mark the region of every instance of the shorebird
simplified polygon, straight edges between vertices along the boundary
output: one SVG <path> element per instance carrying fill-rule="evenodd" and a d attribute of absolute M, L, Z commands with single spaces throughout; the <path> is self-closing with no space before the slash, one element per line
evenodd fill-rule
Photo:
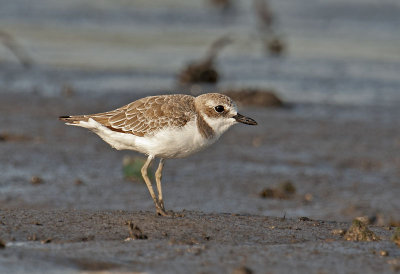
<path fill-rule="evenodd" d="M 162 172 L 164 165 L 165 159 L 186 157 L 209 146 L 218 140 L 221 135 L 233 125 L 239 122 L 250 125 L 257 125 L 256 121 L 238 113 L 236 104 L 227 96 L 216 93 L 207 93 L 196 97 L 180 94 L 152 96 L 143 98 L 111 111 L 96 114 L 69 116 L 59 116 L 60 120 L 65 121 L 67 125 L 72 125 L 87 128 L 98 135 L 115 149 L 120 150 L 132 150 L 148 155 L 147 159 L 141 170 L 142 176 L 153 200 L 158 214 L 165 216 L 169 215 L 164 206 L 161 183 Z M 155 174 L 158 198 L 155 193 L 146 170 L 156 157 L 161 158 Z"/>

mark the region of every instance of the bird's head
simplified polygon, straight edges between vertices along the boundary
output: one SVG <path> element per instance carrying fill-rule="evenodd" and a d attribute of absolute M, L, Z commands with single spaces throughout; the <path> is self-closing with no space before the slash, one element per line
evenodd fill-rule
<path fill-rule="evenodd" d="M 195 105 L 197 110 L 210 127 L 219 135 L 223 133 L 230 127 L 238 122 L 250 125 L 257 125 L 257 122 L 251 118 L 242 115 L 237 112 L 237 107 L 235 103 L 232 99 L 225 95 L 217 93 L 208 93 L 195 97 Z"/>

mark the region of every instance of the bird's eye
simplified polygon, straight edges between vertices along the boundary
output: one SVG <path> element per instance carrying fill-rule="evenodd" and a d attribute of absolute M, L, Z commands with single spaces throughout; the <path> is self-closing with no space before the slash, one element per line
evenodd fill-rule
<path fill-rule="evenodd" d="M 219 113 L 224 111 L 224 106 L 220 105 L 219 105 L 214 108 L 216 112 L 220 112 Z"/>

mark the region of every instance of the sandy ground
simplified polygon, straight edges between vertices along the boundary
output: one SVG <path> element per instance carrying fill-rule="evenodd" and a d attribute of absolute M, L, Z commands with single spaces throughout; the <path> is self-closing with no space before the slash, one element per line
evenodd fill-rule
<path fill-rule="evenodd" d="M 58 115 L 109 110 L 136 98 L 132 95 L 120 94 L 110 99 L 109 95 L 77 94 L 65 97 L 15 93 L 1 95 L 0 119 L 3 139 L 0 143 L 0 191 L 0 237 L 7 245 L 1 252 L 1 272 L 72 272 L 84 270 L 141 271 L 161 273 L 213 272 L 228 273 L 241 266 L 247 266 L 256 273 L 296 272 L 300 273 L 375 272 L 391 273 L 400 269 L 400 249 L 389 239 L 394 232 L 387 227 L 399 219 L 400 206 L 398 180 L 399 160 L 397 152 L 400 145 L 398 120 L 399 108 L 314 105 L 297 105 L 284 109 L 245 108 L 241 111 L 260 122 L 258 127 L 235 126 L 212 148 L 183 160 L 167 160 L 164 176 L 164 195 L 167 208 L 179 213 L 180 217 L 164 218 L 155 215 L 153 205 L 145 185 L 124 180 L 122 172 L 122 157 L 133 153 L 112 150 L 95 135 L 83 129 L 65 126 L 56 119 Z M 342 236 L 333 234 L 333 230 L 349 228 L 351 220 L 358 216 L 368 216 L 373 220 L 372 230 L 383 240 L 376 242 L 346 242 Z M 295 193 L 284 199 L 263 198 L 258 194 L 266 188 L 273 188 L 287 180 L 295 187 Z M 147 239 L 124 241 L 129 235 L 129 221 L 138 226 Z M 36 184 L 31 182 L 32 176 L 38 176 L 42 181 Z M 311 221 L 300 221 L 302 216 L 309 217 Z M 388 252 L 388 256 L 380 256 L 382 250 Z"/>
<path fill-rule="evenodd" d="M 382 228 L 372 228 L 382 240 L 374 243 L 368 242 L 357 243 L 343 241 L 340 236 L 333 235 L 331 230 L 347 228 L 348 223 L 288 219 L 248 215 L 224 214 L 208 214 L 192 211 L 182 211 L 182 217 L 160 218 L 149 212 L 66 210 L 2 210 L 2 228 L 0 236 L 13 239 L 2 252 L 0 270 L 7 272 L 65 272 L 82 270 L 95 271 L 105 270 L 116 271 L 168 273 L 228 273 L 244 265 L 256 273 L 352 273 L 356 272 L 371 273 L 391 273 L 399 262 L 392 257 L 400 255 L 399 249 L 388 240 L 391 232 Z M 137 225 L 146 239 L 126 240 L 129 236 L 128 221 Z M 383 249 L 391 255 L 383 257 L 379 254 Z"/>

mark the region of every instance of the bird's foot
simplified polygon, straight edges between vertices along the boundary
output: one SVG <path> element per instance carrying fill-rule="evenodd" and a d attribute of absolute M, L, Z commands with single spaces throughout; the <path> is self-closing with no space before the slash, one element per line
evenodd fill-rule
<path fill-rule="evenodd" d="M 157 215 L 162 216 L 171 216 L 171 213 L 167 212 L 165 209 L 164 204 L 162 200 L 158 200 L 155 204 L 156 207 L 156 211 Z"/>
<path fill-rule="evenodd" d="M 157 206 L 156 209 L 156 211 L 157 215 L 162 216 L 166 216 L 164 217 L 168 216 L 171 216 L 171 214 L 169 213 L 163 208 Z"/>
<path fill-rule="evenodd" d="M 158 216 L 171 217 L 183 217 L 184 215 L 180 213 L 176 213 L 172 211 L 166 211 L 163 206 L 161 207 L 160 205 L 156 205 L 156 212 Z"/>

